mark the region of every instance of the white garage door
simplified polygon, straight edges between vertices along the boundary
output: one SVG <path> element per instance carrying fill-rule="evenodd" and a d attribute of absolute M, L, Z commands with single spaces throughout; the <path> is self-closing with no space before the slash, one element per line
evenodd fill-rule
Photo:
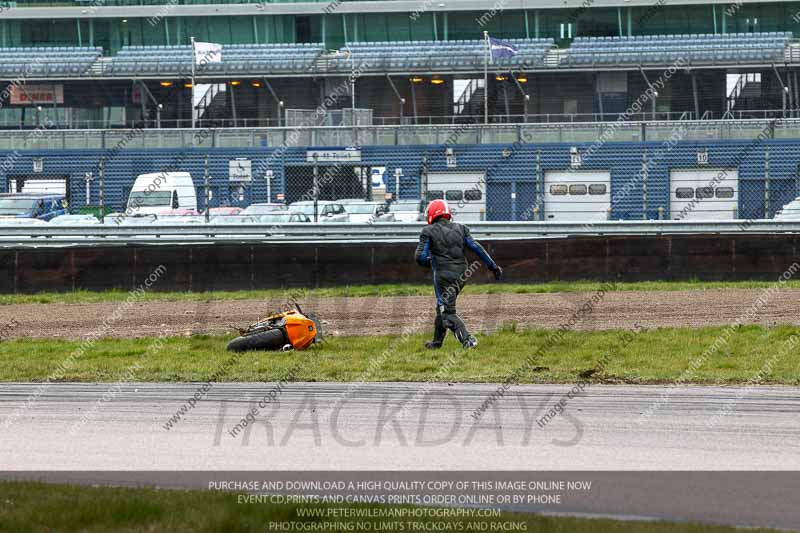
<path fill-rule="evenodd" d="M 727 220 L 737 218 L 738 206 L 738 169 L 677 169 L 670 172 L 670 218 L 674 220 Z"/>
<path fill-rule="evenodd" d="M 22 193 L 43 193 L 62 194 L 66 196 L 67 180 L 63 178 L 59 179 L 45 179 L 33 178 L 24 180 L 21 190 L 17 190 L 18 187 L 16 179 L 11 179 L 9 185 L 9 191 L 13 193 L 21 192 Z"/>
<path fill-rule="evenodd" d="M 486 208 L 486 172 L 432 172 L 428 174 L 426 201 L 431 201 L 435 199 L 445 199 L 454 215 L 459 222 L 476 222 L 485 220 Z"/>
<path fill-rule="evenodd" d="M 597 221 L 606 220 L 608 216 L 608 211 L 611 206 L 611 194 L 610 171 L 546 171 L 545 176 L 544 205 L 546 221 Z"/>

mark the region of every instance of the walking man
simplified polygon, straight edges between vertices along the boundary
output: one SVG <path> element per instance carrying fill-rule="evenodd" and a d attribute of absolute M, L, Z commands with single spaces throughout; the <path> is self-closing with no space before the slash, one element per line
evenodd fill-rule
<path fill-rule="evenodd" d="M 454 335 L 465 348 L 477 347 L 477 340 L 468 330 L 456 311 L 456 300 L 468 277 L 468 265 L 465 253 L 467 249 L 473 251 L 494 275 L 498 281 L 502 279 L 503 272 L 480 244 L 471 237 L 469 230 L 466 226 L 452 221 L 449 207 L 444 200 L 434 200 L 427 207 L 427 225 L 422 231 L 415 255 L 418 265 L 432 268 L 433 282 L 437 303 L 434 336 L 433 340 L 425 343 L 426 348 L 433 349 L 441 348 L 448 329 L 453 331 Z"/>

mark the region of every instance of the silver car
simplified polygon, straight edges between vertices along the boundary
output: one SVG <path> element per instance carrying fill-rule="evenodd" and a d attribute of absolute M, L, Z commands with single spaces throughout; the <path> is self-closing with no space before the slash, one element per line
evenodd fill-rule
<path fill-rule="evenodd" d="M 349 218 L 344 206 L 338 202 L 330 201 L 317 201 L 317 216 L 318 222 L 348 222 Z M 314 201 L 300 201 L 289 204 L 289 210 L 302 213 L 309 217 L 313 223 L 314 219 Z"/>

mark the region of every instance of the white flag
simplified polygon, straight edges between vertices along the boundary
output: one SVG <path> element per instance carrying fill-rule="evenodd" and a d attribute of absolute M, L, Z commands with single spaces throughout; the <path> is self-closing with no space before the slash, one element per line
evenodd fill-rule
<path fill-rule="evenodd" d="M 218 63 L 222 61 L 222 45 L 217 43 L 195 42 L 194 44 L 195 60 L 195 65 L 202 66 L 211 63 Z"/>

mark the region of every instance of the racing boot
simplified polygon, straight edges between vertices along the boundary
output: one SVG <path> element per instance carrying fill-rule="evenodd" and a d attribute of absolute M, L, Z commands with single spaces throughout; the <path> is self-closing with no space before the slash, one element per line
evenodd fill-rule
<path fill-rule="evenodd" d="M 454 332 L 455 336 L 465 349 L 470 349 L 476 347 L 478 343 L 476 338 L 467 331 L 466 327 L 461 327 Z"/>
<path fill-rule="evenodd" d="M 437 313 L 435 324 L 434 339 L 425 343 L 425 348 L 430 349 L 440 349 L 442 345 L 447 332 L 440 314 Z"/>

